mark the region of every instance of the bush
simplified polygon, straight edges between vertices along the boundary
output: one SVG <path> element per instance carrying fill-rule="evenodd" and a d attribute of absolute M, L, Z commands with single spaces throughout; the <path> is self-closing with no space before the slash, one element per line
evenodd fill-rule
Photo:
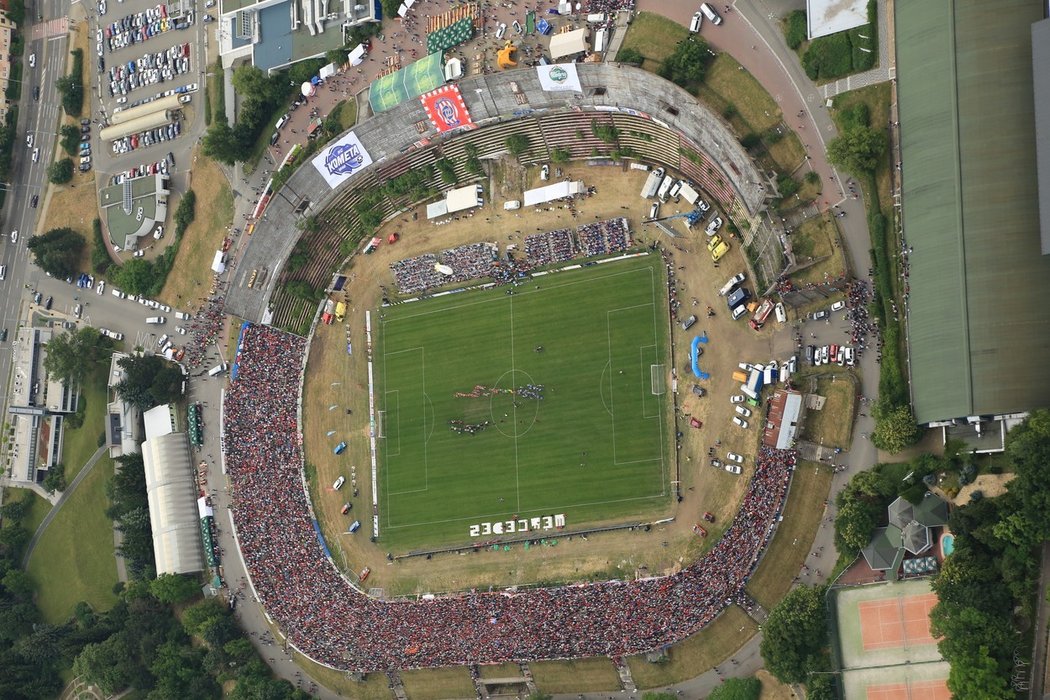
<path fill-rule="evenodd" d="M 784 22 L 784 29 L 785 39 L 787 43 L 792 50 L 798 49 L 808 38 L 807 16 L 805 10 L 795 10 L 788 15 Z"/>
<path fill-rule="evenodd" d="M 762 143 L 762 139 L 758 134 L 751 132 L 740 138 L 741 145 L 746 149 L 750 150 L 756 147 Z"/>
<path fill-rule="evenodd" d="M 523 134 L 512 134 L 505 138 L 505 145 L 509 153 L 516 158 L 519 157 L 528 150 L 530 141 L 528 137 Z"/>
<path fill-rule="evenodd" d="M 55 162 L 48 166 L 48 178 L 51 183 L 56 184 L 65 184 L 71 182 L 74 172 L 73 160 L 65 158 Z"/>
<path fill-rule="evenodd" d="M 789 175 L 780 175 L 777 180 L 777 185 L 782 199 L 786 199 L 796 194 L 799 190 L 800 186 L 798 182 Z"/>
<path fill-rule="evenodd" d="M 102 227 L 100 219 L 95 218 L 92 225 L 93 231 L 92 268 L 95 273 L 100 275 L 105 274 L 113 262 L 110 256 L 103 237 Z"/>
<path fill-rule="evenodd" d="M 633 48 L 621 48 L 616 56 L 616 61 L 622 63 L 637 65 L 641 65 L 644 60 L 644 56 L 637 50 Z"/>
<path fill-rule="evenodd" d="M 551 162 L 558 164 L 568 162 L 571 157 L 571 153 L 566 149 L 556 148 L 551 151 L 550 156 Z"/>
<path fill-rule="evenodd" d="M 21 91 L 23 67 L 21 63 L 15 62 L 10 65 L 10 73 L 7 87 L 5 91 L 5 96 L 8 101 L 13 102 L 17 101 L 21 95 Z"/>
<path fill-rule="evenodd" d="M 802 63 L 809 78 L 814 81 L 834 79 L 849 74 L 852 70 L 852 47 L 848 34 L 844 32 L 840 32 L 813 40 L 802 58 Z"/>
<path fill-rule="evenodd" d="M 446 184 L 452 185 L 457 183 L 458 179 L 457 177 L 454 162 L 447 158 L 441 158 L 434 163 L 441 176 L 442 181 Z"/>

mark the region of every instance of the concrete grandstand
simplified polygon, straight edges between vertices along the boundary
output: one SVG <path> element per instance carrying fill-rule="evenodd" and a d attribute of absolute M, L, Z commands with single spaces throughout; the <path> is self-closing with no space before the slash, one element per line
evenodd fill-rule
<path fill-rule="evenodd" d="M 529 137 L 529 149 L 519 157 L 523 163 L 548 161 L 551 148 L 567 148 L 574 158 L 587 158 L 594 148 L 605 145 L 590 133 L 592 122 L 619 127 L 622 145 L 629 145 L 640 159 L 670 165 L 701 185 L 725 211 L 735 211 L 740 218 L 756 217 L 775 190 L 720 118 L 676 86 L 646 71 L 614 64 L 580 64 L 575 66 L 583 92 L 543 90 L 538 71 L 528 70 L 481 76 L 460 81 L 459 87 L 477 129 L 451 138 L 436 132 L 419 100 L 408 100 L 384 113 L 384 118 L 367 120 L 329 145 L 321 154 L 337 149 L 360 148 L 364 163 L 332 188 L 317 167 L 300 167 L 268 206 L 245 252 L 225 304 L 228 312 L 251 321 L 273 318 L 269 312 L 276 308 L 276 322 L 281 322 L 281 300 L 274 297 L 280 270 L 298 239 L 287 234 L 298 229 L 297 220 L 337 207 L 350 213 L 363 190 L 415 168 L 431 164 L 439 157 L 438 146 L 444 147 L 445 156 L 461 160 L 466 143 L 476 144 L 483 159 L 506 153 L 505 138 L 514 132 Z M 312 285 L 325 287 L 335 266 L 340 262 L 338 242 L 349 240 L 355 222 L 350 214 L 336 231 L 324 230 L 331 259 L 322 260 L 309 279 Z M 395 203 L 384 203 L 386 217 L 396 213 Z M 247 285 L 254 270 L 261 284 Z M 650 138 L 635 137 L 630 132 L 645 132 Z M 471 181 L 466 172 L 460 182 Z"/>
<path fill-rule="evenodd" d="M 899 3 L 895 6 L 902 162 L 903 228 L 907 259 L 904 269 L 907 296 L 912 400 L 918 423 L 938 425 L 1010 416 L 1050 404 L 1050 374 L 1018 370 L 1018 357 L 1035 367 L 1045 364 L 1050 346 L 1050 306 L 1042 302 L 1050 295 L 1050 258 L 1041 251 L 1036 170 L 1036 130 L 1033 79 L 1047 81 L 1045 62 L 1033 72 L 1032 24 L 1043 18 L 1039 3 L 1009 0 L 1003 3 Z"/>

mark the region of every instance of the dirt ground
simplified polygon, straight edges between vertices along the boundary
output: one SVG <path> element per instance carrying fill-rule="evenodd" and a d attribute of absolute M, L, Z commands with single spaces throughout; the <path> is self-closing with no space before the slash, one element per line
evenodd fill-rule
<path fill-rule="evenodd" d="M 503 211 L 502 201 L 520 198 L 521 187 L 539 183 L 539 169 L 502 162 L 493 169 L 493 181 L 502 183 L 483 208 L 439 228 L 427 223 L 421 206 L 418 222 L 406 215 L 389 222 L 379 234 L 401 233 L 399 243 L 381 246 L 373 255 L 355 257 L 348 271 L 347 316 L 342 325 L 319 326 L 312 341 L 304 397 L 304 442 L 314 490 L 313 503 L 336 559 L 349 571 L 372 570 L 366 586 L 382 587 L 386 595 L 415 594 L 491 585 L 505 585 L 669 573 L 690 562 L 715 541 L 736 510 L 746 486 L 760 436 L 756 419 L 747 431 L 732 425 L 728 396 L 736 389 L 730 373 L 738 361 L 766 362 L 772 354 L 772 324 L 757 334 L 742 321 L 732 322 L 717 291 L 728 277 L 746 268 L 738 243 L 730 240 L 733 250 L 714 269 L 702 229 L 689 234 L 680 220 L 666 222 L 682 236 L 673 240 L 642 220 L 649 206 L 639 195 L 646 173 L 578 164 L 563 165 L 564 175 L 598 188 L 596 195 L 581 202 L 575 221 L 567 209 L 555 205 L 539 210 Z M 510 552 L 487 551 L 388 562 L 382 543 L 369 543 L 365 528 L 352 536 L 345 529 L 354 519 L 368 520 L 371 500 L 365 311 L 377 309 L 379 284 L 392 285 L 390 262 L 479 240 L 520 244 L 526 234 L 618 216 L 627 217 L 636 243 L 660 242 L 671 256 L 683 317 L 693 313 L 702 319 L 688 334 L 673 326 L 674 365 L 678 368 L 678 430 L 683 432 L 679 456 L 683 501 L 674 507 L 675 521 L 647 532 L 628 532 L 578 538 L 561 537 L 555 547 L 512 548 Z M 700 383 L 708 392 L 707 398 L 694 398 L 688 352 L 694 334 L 710 336 L 699 365 L 713 377 Z M 745 455 L 745 474 L 735 476 L 708 466 L 707 448 L 714 448 L 719 459 L 729 450 Z M 696 538 L 691 529 L 705 510 L 717 516 L 707 539 Z M 355 482 L 360 495 L 354 498 L 352 483 L 337 493 L 330 487 L 340 474 Z M 339 440 L 347 440 L 348 450 L 337 459 L 332 450 Z M 689 428 L 690 415 L 704 422 L 700 430 Z M 354 506 L 347 516 L 338 512 L 346 501 Z M 674 204 L 664 206 L 663 216 L 673 213 Z M 706 317 L 707 304 L 714 308 L 715 317 Z M 349 341 L 354 354 L 345 352 Z"/>

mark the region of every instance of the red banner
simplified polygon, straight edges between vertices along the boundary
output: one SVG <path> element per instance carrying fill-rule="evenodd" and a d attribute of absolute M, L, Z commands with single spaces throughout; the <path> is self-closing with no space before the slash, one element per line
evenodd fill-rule
<path fill-rule="evenodd" d="M 448 84 L 420 96 L 421 102 L 431 122 L 439 132 L 444 132 L 462 128 L 469 129 L 477 128 L 471 118 L 458 87 L 454 84 Z"/>

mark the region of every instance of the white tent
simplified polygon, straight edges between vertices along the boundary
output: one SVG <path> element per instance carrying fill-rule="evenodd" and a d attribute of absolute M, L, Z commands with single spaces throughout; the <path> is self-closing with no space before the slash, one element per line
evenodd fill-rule
<path fill-rule="evenodd" d="M 690 204 L 696 204 L 696 203 L 700 196 L 698 192 L 691 187 L 688 183 L 683 183 L 680 192 L 680 196 Z"/>
<path fill-rule="evenodd" d="M 221 274 L 225 271 L 224 257 L 224 253 L 220 250 L 215 252 L 215 254 L 211 268 L 216 274 Z"/>
<path fill-rule="evenodd" d="M 364 44 L 360 44 L 352 50 L 348 55 L 348 59 L 352 66 L 357 66 L 364 62 L 364 59 L 366 55 L 366 48 Z"/>
<path fill-rule="evenodd" d="M 480 196 L 481 187 L 477 185 L 471 185 L 450 190 L 447 194 L 446 199 L 447 211 L 450 213 L 481 206 L 483 202 Z"/>
<path fill-rule="evenodd" d="M 337 65 L 333 62 L 326 65 L 321 68 L 319 72 L 319 76 L 322 80 L 326 80 L 330 77 L 336 74 L 337 70 Z"/>
<path fill-rule="evenodd" d="M 446 201 L 443 199 L 427 205 L 426 212 L 427 219 L 434 219 L 445 215 L 448 213 Z"/>
<path fill-rule="evenodd" d="M 399 17 L 404 18 L 408 11 L 408 7 L 403 2 L 398 9 L 397 13 Z"/>
<path fill-rule="evenodd" d="M 463 76 L 462 60 L 455 58 L 451 58 L 446 61 L 444 68 L 444 77 L 446 81 L 449 81 L 457 79 Z"/>
<path fill-rule="evenodd" d="M 563 57 L 570 56 L 588 51 L 587 36 L 587 29 L 578 29 L 578 30 L 556 34 L 551 39 L 549 48 L 552 59 L 556 60 Z"/>
<path fill-rule="evenodd" d="M 584 191 L 585 189 L 583 181 L 565 181 L 530 190 L 524 191 L 524 206 L 532 206 L 568 197 Z"/>

